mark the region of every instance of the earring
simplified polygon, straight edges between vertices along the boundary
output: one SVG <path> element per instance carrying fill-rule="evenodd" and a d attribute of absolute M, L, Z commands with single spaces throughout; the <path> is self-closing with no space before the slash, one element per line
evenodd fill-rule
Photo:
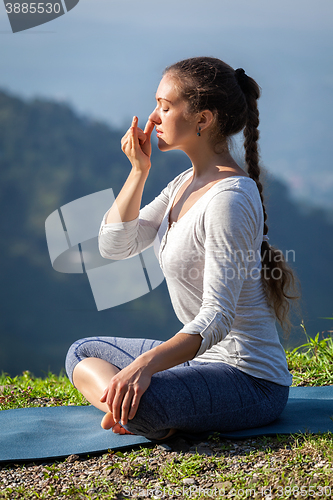
<path fill-rule="evenodd" d="M 199 126 L 199 129 L 197 133 L 197 136 L 200 137 L 201 135 L 201 129 Z"/>

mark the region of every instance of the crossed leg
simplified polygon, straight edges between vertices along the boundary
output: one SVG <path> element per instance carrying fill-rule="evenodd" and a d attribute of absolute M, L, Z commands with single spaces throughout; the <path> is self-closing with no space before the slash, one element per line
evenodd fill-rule
<path fill-rule="evenodd" d="M 73 379 L 74 385 L 92 405 L 105 412 L 105 416 L 103 418 L 101 424 L 102 428 L 107 429 L 112 428 L 113 433 L 122 434 L 133 434 L 113 419 L 113 416 L 106 403 L 100 402 L 101 395 L 113 376 L 117 374 L 120 370 L 110 363 L 100 358 L 88 357 L 79 362 L 75 367 L 73 373 Z M 168 437 L 175 433 L 176 429 L 171 429 L 163 439 Z"/>
<path fill-rule="evenodd" d="M 195 433 L 207 430 L 207 421 L 211 430 L 223 432 L 267 425 L 280 415 L 288 399 L 289 387 L 250 376 L 238 369 L 222 362 L 206 363 L 194 360 L 154 374 L 149 387 L 142 396 L 136 416 L 123 427 L 119 423 L 115 423 L 107 405 L 100 402 L 100 398 L 112 377 L 140 355 L 162 342 L 148 339 L 124 339 L 112 337 L 94 337 L 76 341 L 69 350 L 66 359 L 66 370 L 71 381 L 93 405 L 105 412 L 103 427 L 108 428 L 113 427 L 114 433 L 125 433 L 129 431 L 153 439 L 164 439 L 176 429 L 183 431 Z"/>
<path fill-rule="evenodd" d="M 114 421 L 113 417 L 106 403 L 100 402 L 100 399 L 111 378 L 119 372 L 119 369 L 110 363 L 102 359 L 90 357 L 91 358 L 85 358 L 76 365 L 73 372 L 73 379 L 74 385 L 92 405 L 105 412 L 105 415 L 102 420 L 101 425 L 104 429 L 108 429 L 112 428 L 113 433 L 124 434 L 133 434 L 118 423 Z"/>

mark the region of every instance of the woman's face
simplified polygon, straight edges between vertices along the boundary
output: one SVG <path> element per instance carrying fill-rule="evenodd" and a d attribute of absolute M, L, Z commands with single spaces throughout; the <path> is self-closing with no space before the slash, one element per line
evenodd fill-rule
<path fill-rule="evenodd" d="M 176 88 L 174 79 L 168 72 L 162 79 L 157 90 L 156 96 L 157 106 L 149 117 L 155 124 L 158 141 L 158 146 L 160 150 L 165 151 L 174 149 L 178 149 L 186 151 L 196 139 L 197 125 L 194 115 L 193 117 L 187 113 L 187 103 L 179 97 L 178 92 Z"/>

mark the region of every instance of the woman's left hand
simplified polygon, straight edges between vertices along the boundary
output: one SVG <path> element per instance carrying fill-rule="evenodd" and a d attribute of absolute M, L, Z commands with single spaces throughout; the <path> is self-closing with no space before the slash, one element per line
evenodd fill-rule
<path fill-rule="evenodd" d="M 128 421 L 132 419 L 136 414 L 141 397 L 150 385 L 152 375 L 148 372 L 147 368 L 139 365 L 137 360 L 136 360 L 113 376 L 109 384 L 106 388 L 100 401 L 107 404 L 115 422 L 119 422 L 121 419 L 121 425 L 126 425 Z"/>

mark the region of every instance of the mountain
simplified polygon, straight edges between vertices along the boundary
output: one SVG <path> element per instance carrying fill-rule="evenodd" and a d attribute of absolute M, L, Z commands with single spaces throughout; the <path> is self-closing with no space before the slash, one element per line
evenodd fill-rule
<path fill-rule="evenodd" d="M 165 339 L 180 330 L 181 326 L 174 314 L 166 288 L 165 282 L 148 294 L 126 304 L 102 311 L 97 311 L 86 275 L 58 273 L 52 269 L 45 238 L 45 220 L 54 211 L 65 204 L 92 193 L 112 187 L 117 196 L 129 172 L 129 162 L 120 149 L 120 140 L 124 131 L 113 129 L 103 123 L 78 114 L 68 105 L 40 99 L 27 101 L 1 90 L 0 95 L 0 188 L 1 232 L 0 247 L 1 305 L 0 336 L 1 340 L 0 369 L 13 375 L 28 369 L 37 374 L 51 370 L 57 372 L 63 367 L 65 355 L 70 344 L 79 338 L 95 335 L 142 337 Z M 332 224 L 324 210 L 306 210 L 292 201 L 284 183 L 266 174 L 265 197 L 268 214 L 270 243 L 277 246 L 296 261 L 291 263 L 302 284 L 302 315 L 310 334 L 329 329 L 332 324 L 327 320 L 320 320 L 319 316 L 332 316 L 332 288 L 333 268 L 330 256 L 333 240 Z M 173 177 L 190 166 L 188 159 L 180 153 L 162 154 L 154 147 L 152 167 L 146 186 L 143 203 L 151 201 Z M 300 318 L 295 317 L 296 327 L 287 341 L 288 345 L 296 345 L 304 341 L 299 326 Z"/>

